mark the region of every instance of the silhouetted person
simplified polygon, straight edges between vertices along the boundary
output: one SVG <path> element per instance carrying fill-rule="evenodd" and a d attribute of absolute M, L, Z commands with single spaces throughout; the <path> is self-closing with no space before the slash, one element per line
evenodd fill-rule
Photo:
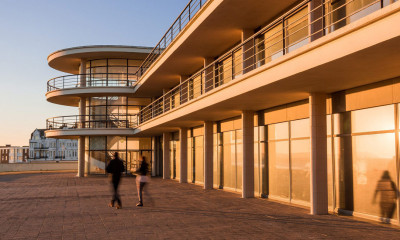
<path fill-rule="evenodd" d="M 396 206 L 397 190 L 395 184 L 392 180 L 388 171 L 384 171 L 382 176 L 380 180 L 378 181 L 373 200 L 375 202 L 376 198 L 379 193 L 380 198 L 379 202 L 381 211 L 381 218 L 382 222 L 386 222 L 391 218 L 393 217 L 394 211 Z"/>
<path fill-rule="evenodd" d="M 148 181 L 147 172 L 148 174 L 148 164 L 146 161 L 145 157 L 142 156 L 140 159 L 140 167 L 138 171 L 137 172 L 138 174 L 136 178 L 136 182 L 139 200 L 139 203 L 135 206 L 143 206 L 143 191 L 144 187 Z"/>
<path fill-rule="evenodd" d="M 112 175 L 111 183 L 112 183 L 114 194 L 113 192 L 113 197 L 109 205 L 110 207 L 114 207 L 115 200 L 116 202 L 117 200 L 117 204 L 116 208 L 118 209 L 122 207 L 122 205 L 120 197 L 118 193 L 118 188 L 120 181 L 121 177 L 121 173 L 125 171 L 125 169 L 124 165 L 122 161 L 119 157 L 117 152 L 114 153 L 114 158 L 111 160 L 106 169 L 107 173 L 111 173 Z"/>

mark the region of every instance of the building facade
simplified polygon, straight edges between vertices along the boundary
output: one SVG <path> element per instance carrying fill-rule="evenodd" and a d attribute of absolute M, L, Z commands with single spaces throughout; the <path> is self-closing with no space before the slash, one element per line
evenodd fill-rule
<path fill-rule="evenodd" d="M 45 129 L 35 129 L 32 133 L 29 142 L 29 160 L 32 161 L 78 161 L 77 149 L 78 151 L 78 144 L 77 140 L 71 139 L 64 139 L 46 138 L 45 133 Z"/>
<path fill-rule="evenodd" d="M 152 166 L 152 174 L 179 181 L 202 185 L 206 189 L 221 189 L 241 193 L 242 197 L 264 197 L 309 207 L 312 214 L 323 214 L 337 212 L 398 223 L 399 209 L 399 160 L 400 44 L 400 28 L 395 27 L 400 21 L 400 2 L 393 0 L 294 0 L 282 1 L 264 0 L 191 0 L 158 44 L 130 71 L 128 47 L 97 46 L 63 50 L 52 54 L 48 58 L 50 67 L 76 75 L 49 80 L 47 100 L 58 104 L 79 106 L 80 114 L 69 120 L 65 117 L 48 119 L 46 136 L 58 138 L 79 138 L 79 154 L 80 173 L 102 172 L 110 151 L 122 151 L 127 165 L 131 163 L 129 152 L 147 154 Z M 107 51 L 121 58 L 126 57 L 122 75 L 124 80 L 109 75 L 111 55 L 102 54 Z M 128 108 L 135 105 L 135 111 L 121 110 L 120 105 Z M 102 64 L 92 64 L 95 58 L 104 60 Z M 110 87 L 110 79 L 116 86 Z"/>
<path fill-rule="evenodd" d="M 16 146 L 6 145 L 4 146 L 0 146 L 0 163 L 20 163 L 27 162 L 29 157 L 29 147 L 25 146 Z"/>

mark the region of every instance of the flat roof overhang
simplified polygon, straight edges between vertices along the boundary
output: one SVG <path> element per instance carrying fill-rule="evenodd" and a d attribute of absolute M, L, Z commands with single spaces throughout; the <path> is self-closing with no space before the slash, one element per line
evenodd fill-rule
<path fill-rule="evenodd" d="M 81 97 L 91 97 L 114 96 L 127 96 L 132 97 L 134 92 L 133 87 L 82 87 L 80 88 L 74 88 L 55 90 L 46 93 L 46 97 L 49 102 L 61 105 L 77 107 L 79 106 L 79 102 Z M 138 98 L 134 97 L 137 103 L 131 101 L 131 103 L 144 106 L 149 104 L 152 102 L 147 98 Z"/>
<path fill-rule="evenodd" d="M 123 58 L 140 60 L 144 60 L 151 51 L 152 47 L 129 46 L 109 45 L 95 45 L 91 46 L 82 46 L 70 48 L 59 50 L 50 54 L 47 59 L 49 66 L 57 70 L 68 73 L 75 74 L 79 74 L 79 68 L 81 60 L 82 59 L 90 60 L 94 59 L 115 58 Z"/>
<path fill-rule="evenodd" d="M 235 44 L 241 41 L 242 29 L 254 29 L 278 17 L 296 4 L 300 2 L 299 0 L 287 0 L 283 1 L 269 0 L 232 0 L 228 1 L 214 0 L 210 0 L 200 11 L 196 18 L 192 19 L 186 27 L 163 53 L 146 73 L 138 83 L 136 94 L 138 96 L 156 96 L 161 95 L 163 89 L 170 89 L 178 84 L 181 76 L 189 76 L 204 66 L 204 58 L 213 58 L 222 54 L 230 49 Z M 155 82 L 158 87 L 154 88 Z"/>
<path fill-rule="evenodd" d="M 367 17 L 342 28 L 299 49 L 246 74 L 201 96 L 147 122 L 135 129 L 136 136 L 152 136 L 167 132 L 177 131 L 181 127 L 192 127 L 202 125 L 206 121 L 217 121 L 239 116 L 243 110 L 251 110 L 256 111 L 308 99 L 310 93 L 315 92 L 331 93 L 382 81 L 392 79 L 398 89 L 400 89 L 400 28 L 393 27 L 400 22 L 400 1 L 380 11 L 376 12 Z M 393 95 L 388 94 L 387 98 L 394 98 Z"/>

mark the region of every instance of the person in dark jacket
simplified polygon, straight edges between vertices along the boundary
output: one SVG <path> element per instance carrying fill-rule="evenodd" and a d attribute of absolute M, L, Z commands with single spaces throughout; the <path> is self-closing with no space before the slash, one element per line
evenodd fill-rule
<path fill-rule="evenodd" d="M 136 182 L 139 200 L 139 203 L 135 206 L 143 206 L 143 191 L 144 187 L 148 181 L 148 176 L 147 178 L 148 170 L 148 164 L 144 156 L 141 156 L 140 159 L 140 167 L 138 171 L 137 170 L 138 175 L 136 177 Z"/>
<path fill-rule="evenodd" d="M 117 204 L 116 208 L 119 209 L 123 206 L 122 205 L 120 197 L 118 193 L 118 188 L 120 181 L 121 177 L 121 173 L 125 171 L 125 169 L 124 165 L 122 161 L 119 157 L 117 152 L 114 153 L 114 158 L 111 160 L 106 169 L 107 173 L 111 173 L 112 175 L 111 182 L 114 190 L 113 197 L 109 205 L 110 207 L 114 207 L 115 200 L 116 202 L 117 200 Z"/>

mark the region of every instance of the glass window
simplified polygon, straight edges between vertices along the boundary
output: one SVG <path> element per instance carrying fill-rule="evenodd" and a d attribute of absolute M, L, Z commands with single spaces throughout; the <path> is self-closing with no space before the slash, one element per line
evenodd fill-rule
<path fill-rule="evenodd" d="M 310 162 L 310 142 L 309 138 L 304 140 L 297 140 L 291 141 L 291 171 L 292 181 L 291 194 L 292 192 L 291 198 L 295 200 L 299 200 L 309 202 L 310 200 L 310 167 L 311 169 Z"/>
<path fill-rule="evenodd" d="M 227 132 L 224 132 L 223 135 L 223 185 L 224 187 L 235 188 L 235 169 L 232 163 L 232 148 L 234 148 L 234 144 L 232 147 L 232 144 L 231 135 L 235 133 L 231 131 Z M 233 162 L 235 161 L 233 158 Z"/>
<path fill-rule="evenodd" d="M 290 52 L 308 43 L 309 39 L 308 14 L 308 7 L 305 7 L 297 12 L 291 16 L 285 21 L 286 31 L 286 48 L 288 52 Z"/>
<path fill-rule="evenodd" d="M 352 133 L 366 132 L 371 131 L 394 130 L 394 105 L 388 105 L 386 106 L 378 107 L 360 110 L 354 111 L 351 112 L 351 125 Z"/>
<path fill-rule="evenodd" d="M 106 152 L 104 151 L 90 151 L 89 170 L 91 174 L 105 174 L 106 160 Z"/>
<path fill-rule="evenodd" d="M 282 23 L 280 23 L 266 32 L 264 37 L 265 41 L 265 58 L 267 62 L 268 62 L 277 58 L 283 55 L 283 28 Z"/>
<path fill-rule="evenodd" d="M 242 182 L 243 162 L 243 147 L 242 134 L 242 130 L 236 130 L 236 153 L 235 151 L 236 159 L 236 164 L 235 162 L 236 170 L 236 189 L 242 189 Z M 234 138 L 233 141 L 235 140 Z"/>
<path fill-rule="evenodd" d="M 194 165 L 195 171 L 195 181 L 198 182 L 204 182 L 204 158 L 203 154 L 204 150 L 203 145 L 203 136 L 199 136 L 194 138 L 194 142 L 195 146 L 194 148 L 195 154 L 195 167 Z"/>
<path fill-rule="evenodd" d="M 397 187 L 395 183 L 396 175 L 395 146 L 395 133 L 380 134 L 357 136 L 352 136 L 353 154 L 353 162 L 354 206 L 354 211 L 385 217 L 397 218 L 394 212 L 396 201 L 396 191 Z M 391 216 L 382 216 L 387 214 Z"/>
<path fill-rule="evenodd" d="M 125 150 L 126 148 L 126 137 L 112 136 L 107 136 L 107 150 Z"/>
<path fill-rule="evenodd" d="M 242 75 L 243 71 L 243 53 L 242 48 L 240 48 L 234 52 L 233 55 L 234 62 L 233 63 L 233 68 L 234 76 L 237 76 Z"/>
<path fill-rule="evenodd" d="M 275 196 L 283 197 L 284 198 L 288 198 L 289 196 L 290 179 L 289 172 L 289 141 L 281 141 L 277 142 L 268 142 L 268 155 L 269 163 L 268 161 L 269 171 L 269 194 Z"/>
<path fill-rule="evenodd" d="M 268 125 L 268 140 L 277 140 L 288 139 L 289 137 L 289 133 L 288 122 L 282 122 L 284 123 L 280 123 Z"/>
<path fill-rule="evenodd" d="M 303 119 L 301 120 L 291 121 L 290 123 L 291 129 L 290 127 L 291 133 L 291 138 L 297 138 L 310 137 L 310 123 L 309 119 Z"/>
<path fill-rule="evenodd" d="M 99 137 L 90 137 L 90 141 L 89 149 L 92 150 L 106 150 L 106 137 L 102 137 L 103 136 Z"/>

